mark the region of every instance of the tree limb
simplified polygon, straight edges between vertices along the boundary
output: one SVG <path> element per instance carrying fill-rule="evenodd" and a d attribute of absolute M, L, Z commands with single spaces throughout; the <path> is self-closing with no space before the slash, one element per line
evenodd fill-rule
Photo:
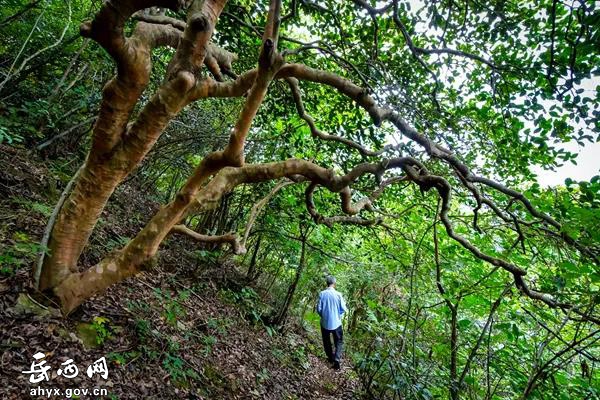
<path fill-rule="evenodd" d="M 246 249 L 244 245 L 240 242 L 238 237 L 233 233 L 226 234 L 222 235 L 206 235 L 200 234 L 190 229 L 184 225 L 176 225 L 171 228 L 171 233 L 175 233 L 184 234 L 200 242 L 215 244 L 226 243 L 230 244 L 234 254 L 239 255 L 246 253 Z"/>

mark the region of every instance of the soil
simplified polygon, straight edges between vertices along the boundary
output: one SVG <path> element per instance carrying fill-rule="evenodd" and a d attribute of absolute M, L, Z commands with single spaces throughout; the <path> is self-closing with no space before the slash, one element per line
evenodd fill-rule
<path fill-rule="evenodd" d="M 323 358 L 317 332 L 310 327 L 292 324 L 283 335 L 263 325 L 255 311 L 265 307 L 257 294 L 262 289 L 245 287 L 238 265 L 225 258 L 213 264 L 199 258 L 196 244 L 184 238 L 170 238 L 161 250 L 154 269 L 112 287 L 105 293 L 88 301 L 68 317 L 63 317 L 52 304 L 34 291 L 31 277 L 46 222 L 62 190 L 78 166 L 76 160 L 47 161 L 11 147 L 0 145 L 0 399 L 45 398 L 31 389 L 59 389 L 64 399 L 67 389 L 106 389 L 107 394 L 102 396 L 81 395 L 73 398 L 137 399 L 358 399 L 360 385 L 350 363 L 345 361 L 341 371 L 334 371 Z M 121 246 L 140 229 L 158 207 L 153 195 L 131 181 L 118 188 L 106 209 L 81 259 L 81 268 L 90 267 L 109 251 Z M 49 380 L 31 384 L 29 371 L 37 352 L 44 352 Z M 87 367 L 103 357 L 107 360 L 108 379 L 95 374 L 90 379 L 86 373 Z M 71 378 L 57 375 L 58 369 L 70 358 L 79 368 L 78 376 Z"/>

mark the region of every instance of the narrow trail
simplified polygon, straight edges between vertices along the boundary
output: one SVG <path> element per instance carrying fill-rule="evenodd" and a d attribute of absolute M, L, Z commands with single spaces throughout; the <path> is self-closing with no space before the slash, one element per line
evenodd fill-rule
<path fill-rule="evenodd" d="M 322 358 L 310 354 L 310 367 L 307 380 L 313 380 L 320 389 L 320 395 L 319 399 L 329 400 L 340 399 L 358 399 L 356 393 L 358 389 L 358 383 L 351 367 L 347 362 L 343 363 L 340 371 L 336 371 Z"/>
<path fill-rule="evenodd" d="M 323 357 L 319 333 L 293 325 L 284 335 L 270 335 L 265 326 L 253 318 L 255 307 L 265 307 L 260 302 L 248 304 L 240 292 L 243 288 L 230 288 L 237 272 L 226 265 L 200 266 L 193 254 L 196 244 L 174 238 L 163 247 L 157 269 L 111 287 L 105 294 L 95 297 L 66 319 L 51 307 L 41 307 L 33 300 L 32 281 L 29 268 L 17 269 L 14 275 L 0 279 L 0 344 L 3 348 L 0 363 L 0 400 L 30 398 L 31 383 L 22 371 L 29 370 L 35 353 L 43 352 L 51 369 L 49 380 L 39 384 L 43 389 L 105 388 L 109 393 L 101 399 L 263 399 L 268 400 L 357 399 L 359 383 L 349 363 L 343 363 L 341 372 L 333 370 Z M 0 181 L 8 184 L 0 186 L 0 208 L 9 211 L 0 234 L 0 245 L 12 245 L 17 238 L 34 244 L 40 240 L 48 212 L 61 188 L 49 186 L 49 182 L 61 181 L 41 163 L 20 153 L 0 153 Z M 124 186 L 118 190 L 102 225 L 95 234 L 83 258 L 92 264 L 106 249 L 106 243 L 115 237 L 127 236 L 138 228 L 129 207 L 134 203 L 149 216 L 156 206 L 134 187 Z M 105 356 L 109 371 L 108 379 L 88 379 L 84 367 Z M 60 364 L 70 358 L 80 367 L 79 376 L 68 380 L 56 375 Z"/>

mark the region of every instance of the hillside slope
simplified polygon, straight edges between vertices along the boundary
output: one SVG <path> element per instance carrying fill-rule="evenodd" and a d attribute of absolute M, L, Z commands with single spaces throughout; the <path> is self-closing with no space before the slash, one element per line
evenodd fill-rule
<path fill-rule="evenodd" d="M 231 262 L 209 266 L 200 261 L 194 251 L 195 244 L 176 238 L 170 239 L 158 259 L 154 270 L 110 288 L 105 294 L 88 302 L 67 318 L 62 318 L 54 307 L 40 304 L 33 293 L 30 273 L 47 218 L 69 176 L 76 167 L 70 163 L 43 163 L 22 152 L 3 146 L 0 151 L 0 344 L 2 351 L 0 362 L 0 399 L 29 398 L 31 388 L 59 389 L 64 396 L 66 389 L 106 388 L 109 394 L 100 398 L 121 399 L 175 399 L 357 399 L 358 383 L 350 366 L 336 373 L 323 361 L 317 335 L 296 327 L 283 335 L 276 334 L 260 322 L 256 310 L 262 307 L 258 288 L 253 289 L 236 284 L 237 270 Z M 113 250 L 134 233 L 158 206 L 130 183 L 118 189 L 82 258 L 83 266 L 93 265 L 104 252 Z M 49 380 L 30 384 L 28 375 L 22 372 L 30 369 L 36 352 L 43 352 L 50 367 Z M 86 376 L 86 367 L 101 357 L 107 357 L 108 379 Z M 69 358 L 79 367 L 78 375 L 71 379 L 57 375 L 57 370 Z"/>

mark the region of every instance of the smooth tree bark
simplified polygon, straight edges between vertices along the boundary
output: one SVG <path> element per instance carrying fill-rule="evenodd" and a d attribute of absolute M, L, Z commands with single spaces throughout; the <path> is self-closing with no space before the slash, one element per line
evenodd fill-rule
<path fill-rule="evenodd" d="M 305 201 L 308 213 L 316 223 L 370 226 L 385 225 L 383 218 L 365 219 L 361 215 L 362 210 L 373 210 L 373 204 L 385 189 L 402 182 L 412 183 L 424 192 L 434 190 L 440 200 L 439 219 L 448 236 L 478 258 L 506 271 L 512 279 L 514 286 L 525 296 L 600 325 L 600 317 L 584 313 L 578 306 L 559 301 L 550 295 L 530 287 L 525 269 L 506 259 L 486 253 L 455 230 L 449 215 L 452 204 L 452 182 L 458 182 L 472 197 L 475 203 L 473 225 L 476 230 L 478 212 L 485 206 L 499 219 L 519 232 L 519 241 L 524 241 L 520 226 L 540 226 L 549 235 L 559 238 L 598 263 L 598 256 L 565 233 L 559 222 L 539 210 L 521 193 L 490 179 L 476 175 L 457 155 L 416 130 L 393 109 L 379 106 L 368 90 L 336 74 L 297 63 L 287 63 L 278 49 L 279 24 L 289 16 L 281 17 L 281 0 L 271 0 L 261 39 L 257 67 L 235 76 L 231 68 L 236 56 L 210 42 L 213 31 L 227 0 L 123 0 L 105 2 L 93 20 L 81 24 L 80 33 L 101 45 L 115 61 L 118 74 L 105 85 L 98 116 L 93 131 L 91 149 L 68 198 L 64 201 L 51 228 L 48 245 L 49 253 L 42 261 L 39 289 L 53 293 L 59 299 L 63 312 L 68 313 L 92 296 L 144 269 L 157 251 L 162 241 L 171 233 L 182 233 L 204 242 L 230 243 L 235 251 L 243 252 L 249 231 L 245 232 L 241 242 L 234 233 L 212 238 L 180 224 L 193 211 L 209 210 L 218 205 L 223 196 L 242 184 L 272 181 L 284 178 L 296 183 L 307 182 Z M 101 213 L 114 190 L 139 164 L 157 140 L 171 119 L 192 101 L 218 97 L 244 97 L 244 103 L 224 149 L 210 153 L 203 158 L 172 201 L 162 207 L 139 233 L 123 248 L 108 255 L 96 265 L 84 271 L 79 271 L 78 260 Z M 300 118 L 307 123 L 314 139 L 339 142 L 369 161 L 357 165 L 345 174 L 337 175 L 333 170 L 305 160 L 293 159 L 260 164 L 246 164 L 244 154 L 246 138 L 271 83 L 275 79 L 284 80 L 289 87 Z M 369 149 L 350 139 L 321 132 L 302 104 L 301 82 L 325 86 L 333 89 L 366 112 L 377 127 L 385 123 L 422 148 L 428 162 L 442 164 L 452 178 L 430 173 L 424 163 L 413 157 L 386 158 L 388 148 Z M 162 46 L 173 47 L 175 51 L 163 82 L 135 116 L 133 112 L 150 80 L 152 49 Z M 314 192 L 322 188 L 338 194 L 343 215 L 326 217 L 320 214 L 313 200 Z M 353 202 L 352 184 L 364 177 L 373 177 L 378 186 L 370 195 Z M 422 49 L 413 44 L 400 19 L 394 18 L 415 57 L 438 52 L 456 54 L 452 49 Z M 158 9 L 187 9 L 187 21 L 178 21 Z M 490 192 L 510 200 L 509 207 L 500 207 L 491 199 Z M 376 9 L 363 2 L 354 2 L 376 16 L 390 8 Z M 520 220 L 509 208 L 517 203 L 529 218 Z M 125 22 L 132 18 L 138 21 L 129 37 L 124 34 Z M 384 181 L 384 174 L 402 173 Z M 213 77 L 202 73 L 204 65 Z M 394 16 L 397 17 L 397 5 L 394 1 Z M 143 11 L 155 7 L 154 12 Z"/>
<path fill-rule="evenodd" d="M 136 11 L 157 5 L 177 10 L 185 4 L 177 1 L 156 0 L 119 2 L 117 6 L 111 2 L 104 5 L 93 21 L 86 22 L 81 25 L 81 34 L 98 42 L 117 62 L 117 75 L 104 86 L 100 110 L 92 135 L 92 147 L 70 196 L 61 208 L 48 244 L 49 254 L 43 264 L 39 286 L 40 291 L 55 287 L 71 274 L 78 272 L 77 261 L 106 203 L 118 184 L 136 167 L 150 149 L 171 118 L 189 102 L 184 95 L 195 85 L 195 75 L 203 61 L 209 39 L 219 14 L 226 2 L 195 2 L 189 13 L 190 27 L 182 33 L 171 27 L 152 25 L 140 21 L 131 36 L 126 38 L 123 31 L 126 20 Z M 151 50 L 159 46 L 177 47 L 178 51 L 171 64 L 171 74 L 139 114 L 133 123 L 129 123 L 133 110 L 149 81 L 151 69 Z"/>
<path fill-rule="evenodd" d="M 243 153 L 244 143 L 253 119 L 266 93 L 268 85 L 282 64 L 282 59 L 276 50 L 280 4 L 274 1 L 270 7 L 268 21 L 263 40 L 256 77 L 248 93 L 244 107 L 231 134 L 229 143 L 223 151 L 214 152 L 205 157 L 172 202 L 159 211 L 148 224 L 125 248 L 101 261 L 98 265 L 83 272 L 77 272 L 76 262 L 100 213 L 116 186 L 139 162 L 150 149 L 170 119 L 193 98 L 206 97 L 201 94 L 189 96 L 180 94 L 196 93 L 212 83 L 208 79 L 197 82 L 196 74 L 204 60 L 213 26 L 224 5 L 224 1 L 194 1 L 188 12 L 188 22 L 169 68 L 168 79 L 144 108 L 135 122 L 127 126 L 127 119 L 143 88 L 148 82 L 149 52 L 152 44 L 165 43 L 179 37 L 173 28 L 161 29 L 139 21 L 138 36 L 153 39 L 136 41 L 142 48 L 140 56 L 148 59 L 143 68 L 139 63 L 133 63 L 133 73 L 128 79 L 135 77 L 139 84 L 129 87 L 110 90 L 112 85 L 127 85 L 129 81 L 121 82 L 118 76 L 106 86 L 99 120 L 95 125 L 92 149 L 72 194 L 63 207 L 54 227 L 49 246 L 51 254 L 44 265 L 40 285 L 41 290 L 52 288 L 65 312 L 69 312 L 90 296 L 127 277 L 135 274 L 152 258 L 164 238 L 183 217 L 196 200 L 195 195 L 209 177 L 227 165 L 241 166 L 244 160 Z M 107 15 L 121 21 L 121 32 L 116 38 L 103 32 L 98 33 L 98 42 L 128 42 L 122 38 L 122 23 L 135 12 L 150 5 L 141 1 L 143 7 L 134 7 L 126 1 L 123 9 L 117 12 L 111 7 L 104 7 L 93 22 L 84 26 L 84 32 L 93 31 L 100 18 Z M 105 46 L 117 60 L 124 50 Z M 109 152 L 111 156 L 107 162 L 98 155 Z M 113 112 L 118 104 L 125 105 L 121 113 Z M 123 143 L 115 137 L 127 131 Z M 106 110 L 110 118 L 103 118 L 102 110 Z M 101 142 L 99 137 L 111 140 Z"/>

